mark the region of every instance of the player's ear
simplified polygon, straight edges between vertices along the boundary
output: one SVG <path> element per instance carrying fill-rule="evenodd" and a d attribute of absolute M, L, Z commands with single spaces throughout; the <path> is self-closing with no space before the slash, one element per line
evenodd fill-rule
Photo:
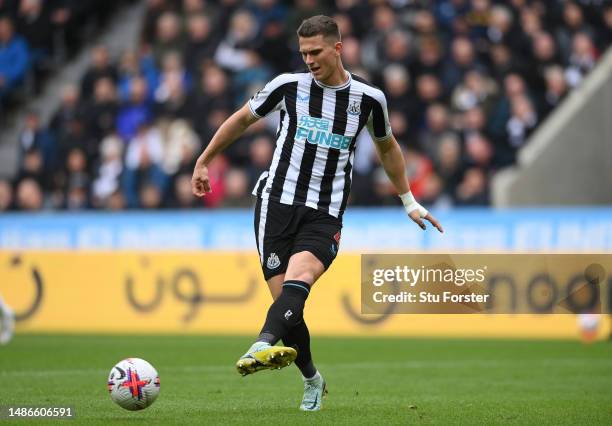
<path fill-rule="evenodd" d="M 337 41 L 334 47 L 336 52 L 336 56 L 340 56 L 342 51 L 342 46 L 343 46 L 341 41 Z"/>

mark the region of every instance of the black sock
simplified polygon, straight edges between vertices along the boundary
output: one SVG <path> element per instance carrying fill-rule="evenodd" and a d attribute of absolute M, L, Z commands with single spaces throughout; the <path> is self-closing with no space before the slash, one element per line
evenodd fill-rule
<path fill-rule="evenodd" d="M 278 341 L 288 335 L 289 331 L 302 322 L 304 305 L 309 293 L 310 287 L 307 283 L 300 281 L 296 281 L 290 280 L 283 283 L 282 291 L 280 295 L 269 308 L 264 326 L 261 331 L 257 341 L 267 342 L 272 345 L 276 344 Z"/>
<path fill-rule="evenodd" d="M 295 363 L 304 377 L 309 378 L 313 377 L 317 371 L 312 360 L 310 348 L 310 334 L 304 319 L 302 322 L 293 328 L 283 339 L 285 346 L 293 347 L 297 349 L 298 354 Z"/>

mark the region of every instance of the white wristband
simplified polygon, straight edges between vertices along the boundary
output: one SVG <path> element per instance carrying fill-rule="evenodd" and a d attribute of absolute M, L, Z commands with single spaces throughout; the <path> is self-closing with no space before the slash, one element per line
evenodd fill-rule
<path fill-rule="evenodd" d="M 428 210 L 421 206 L 416 200 L 410 191 L 399 196 L 402 202 L 407 213 L 410 214 L 412 211 L 417 210 L 421 218 L 425 217 L 428 214 Z"/>

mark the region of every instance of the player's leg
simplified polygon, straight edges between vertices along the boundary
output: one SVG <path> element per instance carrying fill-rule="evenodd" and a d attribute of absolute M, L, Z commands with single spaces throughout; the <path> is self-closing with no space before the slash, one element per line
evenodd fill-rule
<path fill-rule="evenodd" d="M 277 299 L 280 295 L 282 290 L 282 286 L 285 278 L 285 273 L 275 275 L 275 276 L 267 280 L 269 290 L 271 294 L 273 301 Z"/>
<path fill-rule="evenodd" d="M 0 344 L 4 345 L 8 343 L 12 339 L 14 331 L 14 313 L 12 309 L 5 302 L 0 295 Z"/>
<path fill-rule="evenodd" d="M 304 378 L 311 378 L 315 376 L 317 371 L 312 360 L 310 349 L 310 335 L 305 320 L 301 320 L 303 321 L 294 328 L 282 339 L 284 346 L 297 349 L 297 357 L 295 363 Z M 280 295 L 282 290 L 282 286 L 285 280 L 285 274 L 281 274 L 273 277 L 268 280 L 268 286 L 273 300 L 276 300 Z"/>
<path fill-rule="evenodd" d="M 293 266 L 291 275 L 285 274 L 280 293 L 269 308 L 264 325 L 256 341 L 242 358 L 237 362 L 237 368 L 240 374 L 245 375 L 269 368 L 281 368 L 288 365 L 296 359 L 298 352 L 290 346 L 296 345 L 302 348 L 302 353 L 298 367 L 309 377 L 316 375 L 316 370 L 312 364 L 309 342 L 310 338 L 307 327 L 303 320 L 303 310 L 311 286 L 325 270 L 324 265 L 311 253 L 304 251 L 291 256 L 288 264 Z M 272 279 L 270 291 L 278 293 L 278 285 L 282 277 L 278 275 L 267 279 Z M 281 347 L 274 346 L 282 338 L 287 346 Z M 295 333 L 290 333 L 295 329 Z"/>
<path fill-rule="evenodd" d="M 266 342 L 273 345 L 287 336 L 289 332 L 303 321 L 303 309 L 312 285 L 324 271 L 324 265 L 311 253 L 305 251 L 291 255 L 281 292 L 269 309 L 264 326 L 257 341 Z"/>
<path fill-rule="evenodd" d="M 302 313 L 302 321 L 289 332 L 287 336 L 283 340 L 287 346 L 296 346 L 298 350 L 298 355 L 295 362 L 302 374 L 304 383 L 304 391 L 303 398 L 300 405 L 300 409 L 304 411 L 319 411 L 322 407 L 322 398 L 327 393 L 325 381 L 314 365 L 310 348 L 310 334 L 305 320 Z M 317 280 L 324 272 L 326 268 L 324 264 L 312 253 L 308 251 L 301 251 L 293 255 L 290 259 L 288 269 L 285 275 L 285 283 L 303 284 L 312 282 L 311 288 Z"/>
<path fill-rule="evenodd" d="M 264 277 L 268 282 L 273 298 L 277 299 L 280 297 L 283 278 L 287 267 L 295 233 L 294 212 L 294 206 L 288 206 L 266 200 L 259 199 L 255 209 L 255 230 L 256 240 Z M 273 346 L 281 338 L 275 339 L 262 331 L 255 342 L 239 360 L 236 365 L 238 371 L 242 376 L 266 369 L 281 368 L 286 366 L 295 360 L 297 353 L 295 349 L 289 347 Z"/>
<path fill-rule="evenodd" d="M 309 210 L 298 233 L 285 277 L 285 281 L 304 282 L 311 283 L 311 287 L 330 266 L 337 254 L 342 224 L 340 220 L 320 211 Z M 301 367 L 304 383 L 304 395 L 299 409 L 306 411 L 316 411 L 321 409 L 323 396 L 327 393 L 325 381 L 314 365 L 310 349 L 310 337 L 305 320 L 302 320 L 303 328 L 297 327 L 290 331 L 293 337 L 301 340 L 298 346 L 298 357 L 295 364 Z"/>

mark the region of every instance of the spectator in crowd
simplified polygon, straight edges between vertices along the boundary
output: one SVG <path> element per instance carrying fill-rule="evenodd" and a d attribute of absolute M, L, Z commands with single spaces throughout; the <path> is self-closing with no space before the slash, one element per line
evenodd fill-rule
<path fill-rule="evenodd" d="M 544 77 L 544 70 L 548 67 L 560 63 L 560 58 L 557 51 L 557 47 L 553 37 L 548 33 L 543 31 L 535 34 L 532 40 L 532 65 L 527 73 L 527 77 L 535 91 L 543 91 L 545 86 Z"/>
<path fill-rule="evenodd" d="M 225 37 L 220 43 L 215 54 L 215 62 L 224 68 L 235 72 L 242 71 L 258 63 L 259 60 L 254 49 L 256 46 L 258 29 L 257 22 L 252 14 L 244 9 L 235 13 L 232 17 L 228 31 Z"/>
<path fill-rule="evenodd" d="M 594 45 L 592 39 L 582 32 L 579 32 L 574 35 L 571 52 L 566 70 L 566 78 L 570 87 L 576 87 L 583 80 L 584 76 L 594 68 L 597 57 L 597 53 Z"/>
<path fill-rule="evenodd" d="M 514 18 L 510 9 L 502 5 L 496 5 L 491 8 L 488 20 L 488 26 L 486 29 L 486 37 L 489 42 L 493 44 L 503 43 L 514 47 L 514 43 L 517 41 L 516 34 L 513 23 Z"/>
<path fill-rule="evenodd" d="M 422 46 L 424 42 L 431 40 L 434 41 L 442 41 L 444 37 L 440 32 L 435 19 L 431 11 L 426 9 L 423 9 L 415 11 L 412 24 L 413 29 L 416 34 L 415 44 L 418 46 Z"/>
<path fill-rule="evenodd" d="M 602 23 L 601 27 L 599 31 L 598 42 L 599 40 L 598 46 L 601 52 L 603 51 L 612 44 L 612 4 L 604 6 L 602 17 Z"/>
<path fill-rule="evenodd" d="M 191 16 L 200 15 L 204 15 L 213 17 L 217 13 L 214 3 L 209 1 L 203 0 L 182 0 L 182 11 L 183 21 L 187 21 Z"/>
<path fill-rule="evenodd" d="M 142 196 L 146 195 L 148 201 L 152 205 L 155 199 L 152 195 L 153 191 L 149 189 L 143 193 L 143 189 L 149 185 L 155 186 L 159 189 L 161 198 L 168 182 L 168 177 L 165 175 L 161 166 L 164 154 L 162 136 L 159 130 L 150 123 L 142 123 L 138 129 L 135 136 L 129 141 L 125 159 L 125 168 L 122 178 L 122 185 L 125 198 L 128 207 L 133 208 L 140 207 Z"/>
<path fill-rule="evenodd" d="M 590 40 L 594 40 L 595 33 L 589 24 L 585 21 L 583 12 L 576 2 L 568 1 L 563 6 L 563 25 L 559 26 L 556 33 L 556 37 L 558 41 L 561 53 L 565 61 L 568 61 L 574 50 L 574 38 L 578 33 L 582 33 Z"/>
<path fill-rule="evenodd" d="M 38 211 L 42 210 L 44 201 L 42 189 L 38 181 L 33 178 L 26 178 L 18 182 L 16 190 L 16 209 L 24 211 Z"/>
<path fill-rule="evenodd" d="M 538 120 L 537 114 L 531 102 L 527 96 L 518 95 L 511 99 L 511 115 L 506 125 L 507 139 L 507 144 L 516 149 L 520 148 L 526 142 L 527 138 L 536 127 Z"/>
<path fill-rule="evenodd" d="M 83 149 L 86 153 L 88 157 L 88 163 L 93 165 L 98 155 L 98 142 L 87 131 L 87 123 L 82 113 L 78 113 L 72 117 L 68 118 L 61 132 L 56 133 L 57 137 L 57 164 L 64 164 L 69 153 L 72 149 L 77 148 Z"/>
<path fill-rule="evenodd" d="M 94 89 L 98 81 L 103 78 L 109 79 L 112 84 L 116 84 L 118 80 L 118 73 L 116 67 L 111 62 L 107 47 L 103 45 L 98 45 L 92 49 L 91 56 L 91 65 L 86 72 L 81 81 L 81 92 L 84 97 L 87 98 L 91 97 L 94 92 Z"/>
<path fill-rule="evenodd" d="M 404 118 L 411 123 L 415 123 L 417 116 L 416 105 L 414 101 L 414 97 L 410 90 L 411 82 L 407 68 L 397 64 L 393 64 L 383 68 L 383 86 L 387 95 L 387 104 L 389 110 L 400 111 L 404 114 Z"/>
<path fill-rule="evenodd" d="M 272 20 L 265 23 L 258 41 L 256 51 L 262 61 L 270 66 L 275 74 L 291 71 L 291 65 L 293 54 L 286 41 L 287 37 L 283 20 Z"/>
<path fill-rule="evenodd" d="M 505 130 L 505 126 L 511 114 L 511 99 L 517 96 L 529 96 L 528 90 L 524 79 L 517 73 L 511 73 L 506 75 L 503 81 L 503 92 L 496 102 L 487 118 L 487 130 L 497 141 L 503 144 L 506 137 Z"/>
<path fill-rule="evenodd" d="M 30 49 L 31 61 L 38 79 L 42 78 L 44 73 L 51 68 L 51 55 L 53 50 L 54 28 L 51 18 L 52 6 L 51 2 L 45 2 L 42 0 L 20 0 L 18 12 L 16 18 L 16 26 L 17 32 L 25 38 Z"/>
<path fill-rule="evenodd" d="M 19 84 L 22 83 L 30 64 L 30 54 L 28 46 L 25 40 L 19 35 L 14 33 L 14 22 L 9 18 L 0 16 L 0 100 Z"/>
<path fill-rule="evenodd" d="M 442 81 L 444 86 L 444 90 L 449 91 L 461 83 L 466 73 L 471 70 L 478 67 L 483 68 L 477 59 L 473 44 L 467 37 L 458 37 L 452 41 L 451 48 L 451 58 L 445 67 L 442 76 Z"/>
<path fill-rule="evenodd" d="M 146 80 L 142 77 L 131 78 L 129 99 L 121 106 L 118 112 L 116 120 L 116 126 L 118 134 L 126 141 L 131 139 L 135 135 L 138 128 L 141 124 L 148 122 L 152 119 L 152 108 L 148 99 L 148 88 Z"/>
<path fill-rule="evenodd" d="M 111 197 L 120 190 L 121 176 L 124 168 L 123 161 L 124 143 L 117 135 L 109 135 L 100 143 L 100 159 L 92 186 L 92 205 L 96 208 L 104 208 L 109 206 L 111 202 Z"/>
<path fill-rule="evenodd" d="M 88 155 L 97 155 L 97 143 L 106 135 L 114 131 L 115 127 L 116 116 L 118 109 L 116 86 L 111 78 L 107 77 L 103 77 L 95 80 L 94 92 L 93 97 L 84 108 L 86 132 L 96 143 L 95 149 L 88 152 Z"/>
<path fill-rule="evenodd" d="M 425 74 L 441 75 L 443 68 L 443 49 L 441 41 L 432 37 L 422 38 L 418 48 L 418 59 L 412 63 L 412 73 L 414 78 L 417 78 L 422 75 Z"/>
<path fill-rule="evenodd" d="M 252 207 L 253 202 L 248 195 L 250 193 L 248 185 L 249 181 L 247 174 L 244 170 L 236 168 L 231 168 L 225 172 L 223 177 L 224 195 L 223 201 L 220 205 L 220 207 Z"/>
<path fill-rule="evenodd" d="M 198 207 L 201 205 L 201 201 L 193 197 L 191 183 L 191 173 L 183 173 L 176 176 L 173 187 L 174 189 L 172 196 L 169 202 L 169 207 L 180 209 L 190 209 Z"/>
<path fill-rule="evenodd" d="M 371 72 L 378 73 L 385 62 L 385 58 L 382 52 L 385 52 L 385 38 L 392 30 L 397 28 L 397 18 L 391 7 L 384 5 L 380 5 L 375 8 L 371 19 L 372 27 L 364 28 L 366 34 L 362 39 L 362 46 L 364 67 Z M 362 22 L 370 22 L 369 18 Z"/>
<path fill-rule="evenodd" d="M 168 53 L 175 52 L 182 57 L 185 53 L 185 45 L 186 41 L 182 33 L 181 22 L 177 13 L 168 11 L 163 13 L 157 20 L 157 33 L 153 43 L 153 55 L 157 67 L 162 68 L 164 59 Z"/>
<path fill-rule="evenodd" d="M 153 99 L 154 92 L 159 83 L 159 72 L 155 66 L 150 56 L 146 55 L 140 55 L 136 50 L 127 50 L 122 53 L 118 68 L 119 79 L 117 84 L 119 100 L 123 102 L 130 98 L 130 86 L 134 78 L 144 78 L 147 84 L 147 100 L 150 101 Z"/>
<path fill-rule="evenodd" d="M 125 198 L 123 194 L 119 189 L 110 196 L 105 206 L 106 209 L 112 211 L 119 211 L 123 210 L 127 208 L 127 204 Z"/>
<path fill-rule="evenodd" d="M 489 204 L 489 198 L 485 174 L 480 168 L 474 167 L 466 171 L 463 179 L 456 189 L 456 204 L 460 206 L 485 206 Z"/>
<path fill-rule="evenodd" d="M 479 69 L 474 69 L 467 72 L 464 77 L 462 83 L 455 87 L 452 93 L 451 100 L 451 104 L 454 110 L 461 112 L 468 110 L 476 106 L 480 106 L 487 115 L 491 110 L 497 94 L 498 88 L 494 80 L 486 76 Z"/>
<path fill-rule="evenodd" d="M 562 66 L 557 65 L 552 65 L 545 70 L 544 76 L 546 89 L 541 102 L 540 115 L 544 118 L 550 114 L 562 101 L 568 93 L 569 89 Z"/>
<path fill-rule="evenodd" d="M 459 138 L 455 134 L 449 133 L 440 139 L 437 148 L 436 156 L 434 158 L 434 164 L 437 173 L 443 181 L 443 193 L 454 199 L 457 186 L 461 180 L 463 175 L 463 165 L 461 161 L 461 146 Z"/>
<path fill-rule="evenodd" d="M 501 44 L 492 45 L 489 50 L 490 65 L 491 71 L 491 77 L 495 80 L 497 84 L 501 84 L 506 76 L 511 73 L 519 71 L 521 68 L 520 61 L 516 60 L 508 46 Z"/>
<path fill-rule="evenodd" d="M 450 114 L 448 108 L 444 105 L 440 103 L 435 103 L 427 107 L 425 124 L 419 134 L 419 144 L 420 148 L 429 158 L 434 159 L 441 139 L 447 134 L 451 132 Z"/>
<path fill-rule="evenodd" d="M 256 21 L 259 32 L 258 36 L 261 37 L 265 31 L 267 25 L 272 22 L 276 23 L 285 21 L 287 17 L 287 7 L 278 0 L 254 0 L 251 4 L 250 9 Z"/>
<path fill-rule="evenodd" d="M 158 209 L 162 207 L 163 197 L 162 191 L 159 186 L 152 182 L 147 181 L 142 184 L 139 191 L 139 207 L 146 209 Z"/>
<path fill-rule="evenodd" d="M 441 82 L 435 75 L 429 74 L 423 74 L 416 80 L 416 87 L 417 101 L 413 118 L 414 126 L 419 129 L 424 125 L 424 114 L 429 106 L 435 103 L 444 103 L 445 101 L 443 89 Z"/>
<path fill-rule="evenodd" d="M 17 32 L 23 36 L 32 50 L 33 60 L 35 62 L 50 55 L 53 48 L 52 44 L 54 31 L 53 24 L 51 18 L 52 6 L 51 2 L 45 2 L 42 0 L 20 0 L 18 11 L 16 17 L 16 26 Z"/>
<path fill-rule="evenodd" d="M 45 185 L 49 185 L 49 180 L 45 173 L 43 156 L 40 149 L 34 148 L 25 151 L 22 156 L 19 170 L 17 176 L 17 182 L 26 179 L 31 179 L 36 181 L 40 186 Z M 44 189 L 50 189 L 48 187 Z"/>
<path fill-rule="evenodd" d="M 167 52 L 163 60 L 163 67 L 160 76 L 160 81 L 158 86 L 154 93 L 154 99 L 155 103 L 154 108 L 155 116 L 167 116 L 177 118 L 182 118 L 187 116 L 187 91 L 190 89 L 192 82 L 191 76 L 183 64 L 180 54 L 177 51 Z"/>
<path fill-rule="evenodd" d="M 541 16 L 536 7 L 523 6 L 520 10 L 520 16 L 522 33 L 517 35 L 523 43 L 528 43 L 538 34 L 545 31 Z M 513 50 L 516 50 L 517 46 L 513 46 Z"/>
<path fill-rule="evenodd" d="M 250 151 L 250 159 L 248 169 L 249 186 L 253 188 L 256 184 L 258 179 L 267 168 L 271 161 L 274 147 L 273 146 L 274 142 L 272 138 L 264 133 L 262 133 L 253 139 L 253 140 L 249 147 Z"/>
<path fill-rule="evenodd" d="M 191 127 L 188 122 L 182 119 L 178 119 L 170 122 L 164 135 L 162 135 L 163 143 L 163 157 L 161 163 L 162 168 L 165 174 L 172 177 L 180 173 L 187 173 L 191 172 L 195 163 L 194 159 L 201 150 L 201 145 L 198 137 Z"/>
<path fill-rule="evenodd" d="M 56 152 L 56 141 L 51 132 L 42 126 L 38 113 L 30 110 L 25 119 L 24 127 L 19 136 L 19 140 L 22 153 L 33 151 L 39 151 L 42 157 L 43 167 L 46 173 L 51 172 L 57 164 Z"/>
<path fill-rule="evenodd" d="M 466 167 L 474 166 L 479 168 L 484 171 L 488 171 L 492 167 L 493 153 L 493 148 L 487 137 L 481 133 L 474 133 L 467 136 L 465 140 L 465 155 L 463 162 Z"/>
<path fill-rule="evenodd" d="M 78 117 L 82 110 L 83 106 L 81 101 L 79 88 L 75 84 L 69 83 L 62 88 L 60 105 L 50 121 L 49 129 L 55 134 L 56 138 L 61 139 L 67 131 L 70 122 L 74 119 Z"/>
<path fill-rule="evenodd" d="M 215 65 L 209 65 L 204 67 L 199 84 L 196 89 L 191 92 L 187 104 L 187 114 L 197 133 L 203 141 L 207 139 L 212 132 L 208 125 L 207 121 L 202 117 L 207 117 L 214 111 L 230 111 L 233 105 L 232 100 L 233 96 L 226 73 L 219 67 Z"/>
<path fill-rule="evenodd" d="M 11 184 L 9 180 L 5 179 L 0 179 L 0 212 L 6 212 L 14 209 L 13 201 L 13 189 Z"/>
<path fill-rule="evenodd" d="M 186 65 L 189 72 L 194 75 L 201 72 L 201 68 L 205 62 L 209 61 L 213 56 L 218 44 L 217 36 L 213 31 L 213 25 L 210 17 L 203 14 L 197 14 L 187 17 L 187 40 L 186 49 L 189 54 L 185 55 Z"/>
<path fill-rule="evenodd" d="M 381 65 L 384 67 L 393 64 L 397 64 L 401 66 L 410 66 L 412 61 L 413 49 L 413 41 L 410 35 L 407 31 L 397 29 L 389 32 L 386 36 L 383 43 L 384 49 L 384 58 Z"/>
<path fill-rule="evenodd" d="M 65 176 L 64 180 L 66 189 L 65 198 L 65 207 L 69 210 L 82 210 L 89 207 L 89 196 L 88 191 L 90 184 L 90 176 L 88 170 L 87 157 L 84 151 L 79 148 L 73 148 L 68 154 L 64 170 Z"/>
<path fill-rule="evenodd" d="M 165 12 L 172 11 L 172 12 L 176 11 L 176 2 L 168 0 L 146 0 L 146 10 L 142 25 L 142 29 L 140 37 L 141 44 L 145 49 L 149 50 L 155 41 L 158 33 L 158 22 L 160 18 Z"/>
<path fill-rule="evenodd" d="M 343 43 L 342 56 L 343 64 L 346 64 L 349 69 L 353 70 L 358 69 L 362 67 L 361 50 L 361 45 L 358 39 L 354 37 L 348 36 L 350 37 L 343 37 Z"/>

